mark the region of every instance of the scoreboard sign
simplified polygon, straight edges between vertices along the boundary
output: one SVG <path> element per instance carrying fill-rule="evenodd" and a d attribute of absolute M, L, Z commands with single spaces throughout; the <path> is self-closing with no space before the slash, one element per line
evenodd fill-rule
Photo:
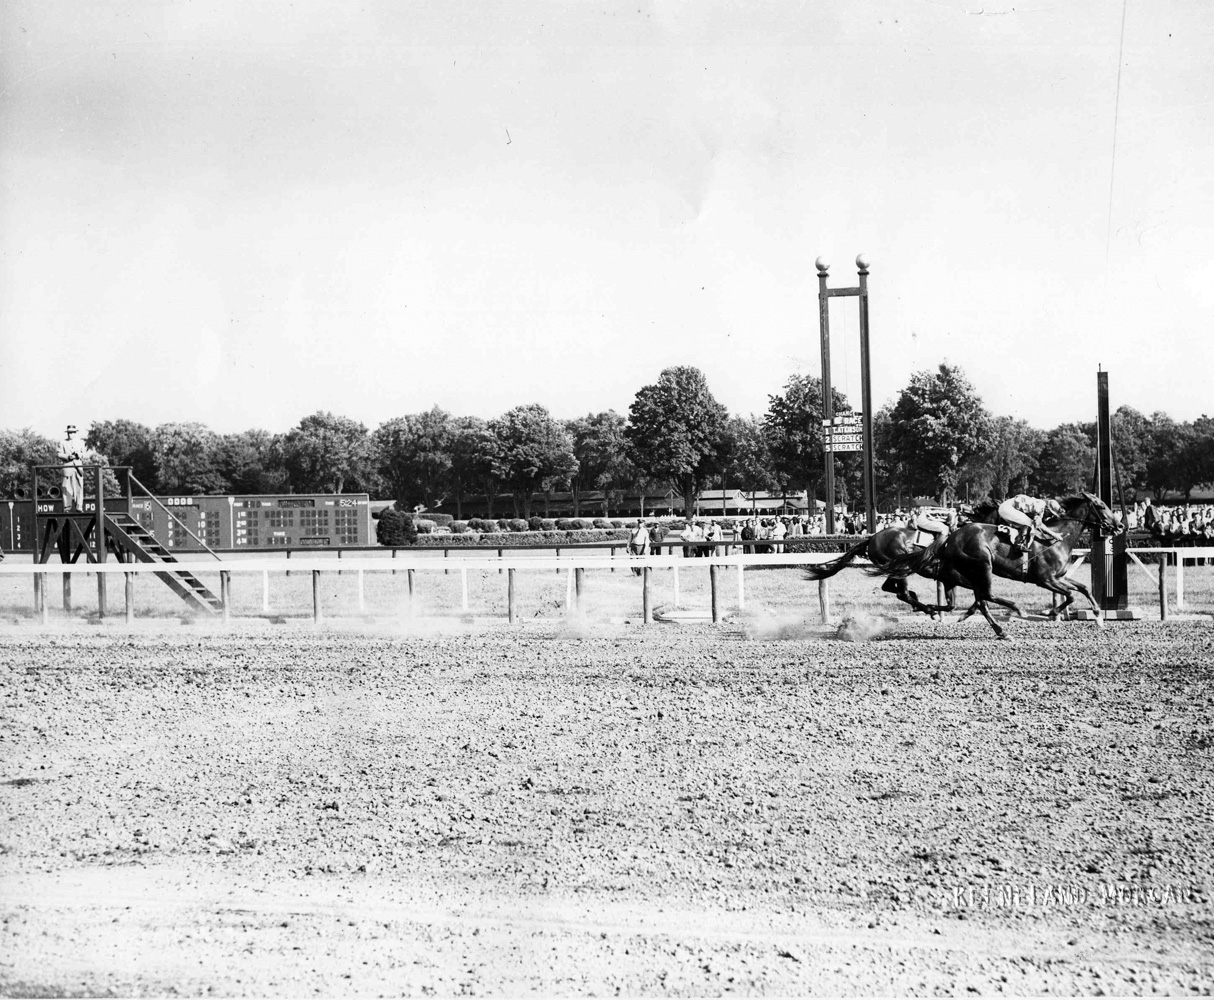
<path fill-rule="evenodd" d="M 863 431 L 860 413 L 849 412 L 837 415 L 831 420 L 823 420 L 824 442 L 824 452 L 863 451 Z"/>
<path fill-rule="evenodd" d="M 348 495 L 306 495 L 197 497 L 166 498 L 163 502 L 181 524 L 147 501 L 151 516 L 153 533 L 170 549 L 198 549 L 199 545 L 185 529 L 197 536 L 210 548 L 248 549 L 357 546 L 371 543 L 369 495 L 364 494 Z"/>

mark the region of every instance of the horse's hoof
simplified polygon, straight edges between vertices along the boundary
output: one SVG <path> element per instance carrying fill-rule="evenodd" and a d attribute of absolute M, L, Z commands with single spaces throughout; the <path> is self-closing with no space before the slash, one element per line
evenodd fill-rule
<path fill-rule="evenodd" d="M 1001 632 L 997 634 L 997 639 L 1004 641 L 1010 641 L 1009 636 L 1005 633 Z"/>

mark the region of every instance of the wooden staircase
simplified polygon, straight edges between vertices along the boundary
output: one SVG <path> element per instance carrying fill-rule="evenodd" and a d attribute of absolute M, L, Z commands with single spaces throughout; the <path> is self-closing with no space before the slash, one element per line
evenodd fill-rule
<path fill-rule="evenodd" d="M 164 582 L 190 606 L 211 614 L 222 613 L 222 601 L 189 571 L 171 568 L 177 561 L 174 555 L 156 540 L 153 534 L 128 513 L 105 513 L 106 537 L 122 552 L 129 553 L 139 562 L 165 564 L 165 570 L 154 574 Z"/>

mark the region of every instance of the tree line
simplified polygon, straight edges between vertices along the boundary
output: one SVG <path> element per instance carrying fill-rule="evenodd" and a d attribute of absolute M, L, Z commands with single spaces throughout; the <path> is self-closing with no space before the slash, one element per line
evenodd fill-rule
<path fill-rule="evenodd" d="M 465 497 L 510 494 L 514 517 L 530 517 L 533 494 L 571 491 L 576 515 L 590 491 L 602 491 L 609 505 L 629 493 L 672 490 L 690 507 L 699 491 L 716 488 L 822 495 L 823 479 L 822 382 L 816 376 L 793 374 L 762 416 L 731 414 L 714 397 L 702 372 L 690 365 L 664 369 L 656 382 L 637 390 L 626 417 L 612 410 L 559 420 L 540 404 L 520 405 L 493 419 L 453 415 L 439 408 L 392 418 L 373 430 L 348 417 L 317 411 L 282 435 L 256 429 L 222 435 L 197 422 L 171 422 L 152 428 L 124 418 L 95 421 L 84 436 L 90 463 L 130 466 L 144 486 L 159 495 L 365 492 L 407 508 L 448 506 L 460 518 Z M 960 368 L 945 364 L 913 375 L 895 399 L 874 415 L 874 459 L 878 503 L 906 506 L 916 497 L 999 500 L 1018 492 L 1054 495 L 1092 488 L 1095 459 L 1095 423 L 1068 423 L 1043 431 L 1016 417 L 992 415 Z M 1214 417 L 1178 423 L 1161 411 L 1146 416 L 1124 405 L 1113 416 L 1115 490 L 1183 496 L 1214 480 Z M 32 465 L 55 465 L 57 443 L 26 429 L 0 432 L 0 483 L 7 492 L 28 483 Z M 837 498 L 855 507 L 862 504 L 860 453 L 836 455 Z M 832 389 L 835 413 L 851 410 L 846 396 Z"/>

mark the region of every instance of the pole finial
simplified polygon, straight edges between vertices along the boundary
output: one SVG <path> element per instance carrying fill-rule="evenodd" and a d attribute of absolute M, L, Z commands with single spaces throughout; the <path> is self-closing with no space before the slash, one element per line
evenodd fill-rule
<path fill-rule="evenodd" d="M 830 263 L 828 259 L 825 255 L 820 255 L 815 262 L 815 266 L 820 274 L 825 274 L 829 271 Z"/>
<path fill-rule="evenodd" d="M 870 265 L 866 254 L 861 253 L 856 257 L 855 262 L 859 272 L 863 274 L 867 273 Z"/>

